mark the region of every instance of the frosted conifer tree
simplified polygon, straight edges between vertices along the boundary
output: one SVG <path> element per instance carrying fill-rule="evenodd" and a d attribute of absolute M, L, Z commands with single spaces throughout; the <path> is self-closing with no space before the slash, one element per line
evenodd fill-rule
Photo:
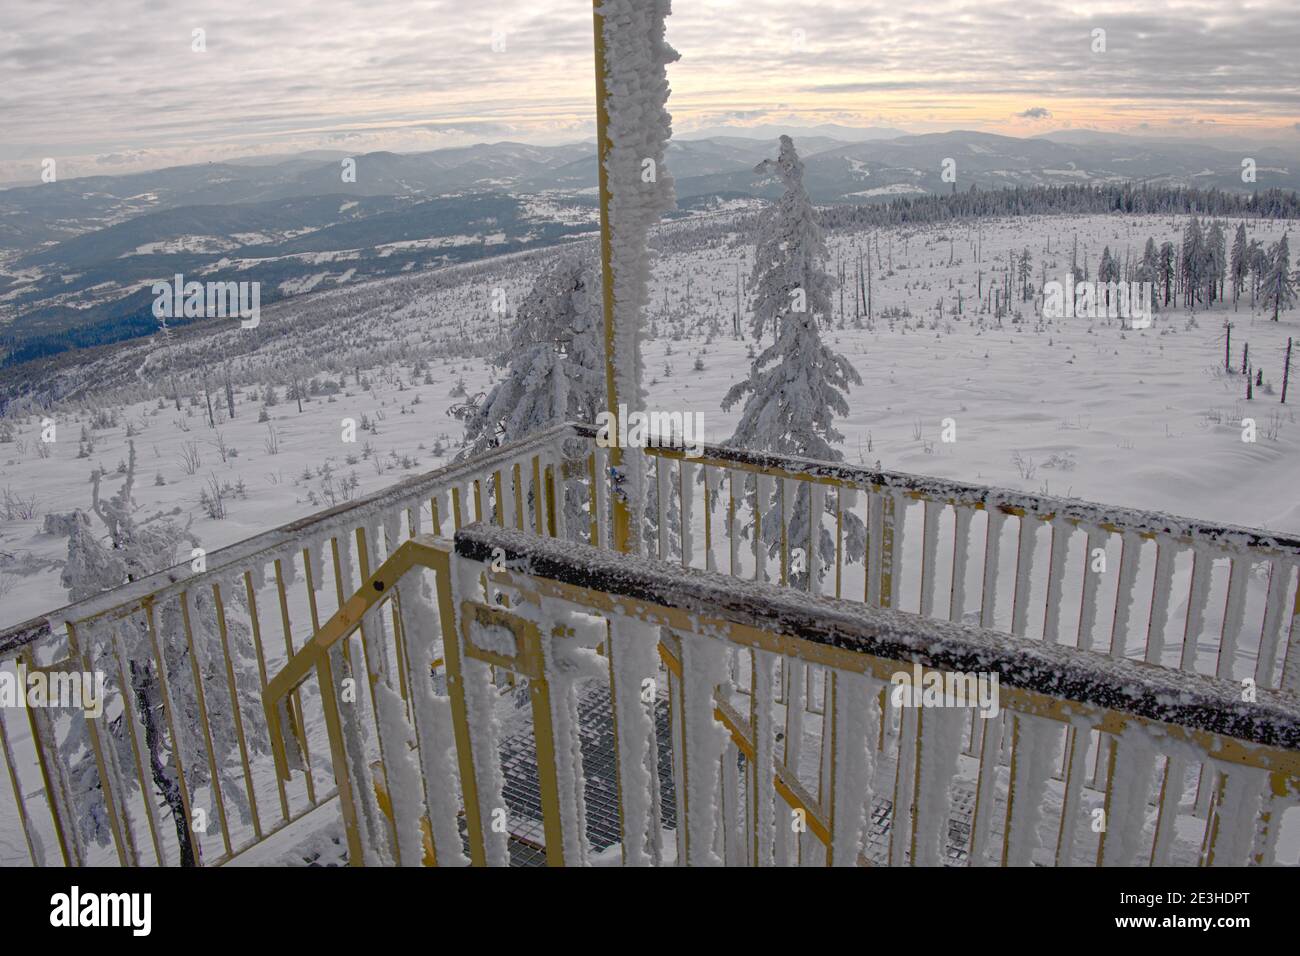
<path fill-rule="evenodd" d="M 1245 282 L 1250 270 L 1250 260 L 1248 242 L 1244 223 L 1240 223 L 1236 230 L 1232 247 L 1230 271 L 1233 288 L 1234 307 L 1239 300 L 1241 288 Z"/>
<path fill-rule="evenodd" d="M 508 371 L 466 423 L 466 444 L 459 457 L 464 458 L 507 442 L 517 440 L 565 421 L 593 422 L 605 405 L 605 389 L 600 276 L 583 260 L 567 255 L 538 276 L 518 310 L 507 353 L 497 360 Z M 574 531 L 589 525 L 580 519 L 589 495 L 580 481 L 564 481 L 566 527 Z M 586 452 L 581 441 L 576 439 L 567 450 L 576 461 Z"/>
<path fill-rule="evenodd" d="M 1272 246 L 1268 254 L 1268 266 L 1264 276 L 1262 291 L 1262 302 L 1266 312 L 1271 310 L 1273 321 L 1278 321 L 1280 312 L 1291 308 L 1296 299 L 1295 280 L 1290 271 L 1289 242 L 1285 233 L 1282 238 Z"/>
<path fill-rule="evenodd" d="M 785 185 L 785 193 L 764 219 L 754 274 L 754 336 L 759 337 L 768 322 L 775 327 L 775 342 L 757 355 L 748 378 L 732 386 L 721 401 L 725 412 L 744 399 L 741 419 L 728 444 L 734 447 L 825 460 L 842 460 L 842 454 L 832 446 L 844 438 L 833 426 L 833 416 L 848 416 L 846 396 L 851 385 L 861 384 L 861 377 L 848 361 L 822 343 L 817 324 L 818 314 L 829 314 L 829 278 L 822 267 L 828 252 L 813 209 L 802 184 L 803 166 L 789 136 L 781 136 L 778 160 L 761 163 L 755 172 L 775 171 Z M 793 548 L 810 539 L 808 484 L 802 483 L 792 504 L 787 537 Z M 846 521 L 850 555 L 856 552 L 865 540 L 860 520 Z M 779 521 L 763 521 L 763 537 L 774 555 L 780 548 Z M 817 538 L 823 566 L 834 557 L 834 539 L 823 526 Z M 779 503 L 763 502 L 757 504 L 762 514 L 779 514 Z M 802 576 L 796 572 L 792 578 L 797 584 Z"/>
<path fill-rule="evenodd" d="M 778 329 L 781 316 L 789 312 L 794 297 L 801 298 L 804 313 L 829 321 L 832 283 L 822 264 L 829 255 L 810 200 L 802 183 L 803 167 L 789 136 L 781 136 L 778 159 L 762 161 L 755 169 L 756 173 L 777 175 L 785 188 L 782 197 L 767 216 L 758 242 L 749 286 L 755 292 L 751 327 L 755 339 L 760 341 L 768 328 Z"/>
<path fill-rule="evenodd" d="M 507 352 L 496 361 L 508 371 L 466 423 L 466 445 L 459 457 L 468 457 L 507 442 L 517 440 L 566 420 L 592 421 L 605 404 L 605 389 L 599 276 L 584 261 L 568 255 L 539 275 L 518 309 Z"/>

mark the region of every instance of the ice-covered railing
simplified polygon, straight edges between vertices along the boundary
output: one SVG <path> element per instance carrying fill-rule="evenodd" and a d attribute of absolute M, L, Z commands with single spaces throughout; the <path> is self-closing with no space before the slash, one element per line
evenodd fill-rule
<path fill-rule="evenodd" d="M 475 523 L 458 531 L 453 543 L 423 535 L 402 545 L 274 680 L 265 695 L 283 776 L 293 780 L 297 747 L 286 703 L 314 680 L 331 718 L 330 739 L 353 862 L 507 865 L 528 822 L 548 863 L 737 865 L 1274 863 L 1284 814 L 1300 798 L 1300 702 L 1267 689 L 1247 701 L 1231 682 L 954 623 L 621 554 L 521 531 Z M 890 691 L 897 674 L 979 675 L 995 690 L 974 722 L 956 706 L 904 706 Z M 446 657 L 446 689 L 428 680 L 403 704 L 391 656 L 399 647 L 372 628 L 386 601 L 400 605 L 408 670 L 418 674 L 440 653 Z M 506 795 L 511 768 L 520 758 L 503 735 L 507 718 L 517 741 L 521 713 L 532 738 L 538 797 L 534 820 Z M 376 677 L 371 717 L 338 702 L 360 654 Z M 824 697 L 818 715 L 779 698 L 781 669 L 809 675 Z M 596 775 L 617 777 L 617 840 L 597 842 L 610 825 L 600 801 L 591 803 L 587 764 Z M 499 689 L 507 672 L 526 690 L 505 719 Z M 1100 788 L 1086 787 L 1088 759 L 1107 754 Z M 1205 775 L 1211 792 L 1205 817 L 1194 816 L 1195 793 Z"/>
<path fill-rule="evenodd" d="M 59 672 L 81 661 L 107 674 L 109 731 L 72 713 L 29 711 L 25 720 L 0 712 L 0 735 L 16 811 L 33 861 L 175 861 L 186 857 L 178 835 L 202 815 L 207 827 L 192 838 L 191 858 L 205 863 L 227 859 L 319 805 L 333 777 L 327 756 L 292 786 L 270 774 L 266 724 L 258 709 L 231 703 L 256 698 L 267 679 L 317 632 L 373 566 L 423 529 L 446 534 L 475 519 L 608 547 L 610 499 L 621 492 L 591 426 L 565 425 L 209 554 L 202 572 L 187 563 L 0 633 L 0 659 Z M 1294 693 L 1300 676 L 1300 650 L 1294 637 L 1298 543 L 1294 538 L 1153 513 L 706 445 L 695 459 L 669 449 L 650 449 L 643 541 L 652 556 L 665 561 L 979 625 L 1069 649 L 1078 648 Z M 823 718 L 826 687 L 816 671 L 783 662 L 776 672 L 777 701 L 808 721 Z M 171 804 L 160 814 L 143 803 L 141 780 L 170 780 Z M 1100 793 L 1109 767 L 1109 750 L 1088 749 L 1087 785 Z M 1214 792 L 1208 770 L 1197 783 L 1197 815 L 1205 818 Z M 410 688 L 405 655 L 394 651 L 394 676 L 403 699 Z M 318 709 L 314 724 L 294 701 L 301 734 L 326 733 Z M 970 719 L 963 757 L 978 753 Z M 811 530 L 800 506 L 824 517 Z M 155 718 L 144 719 L 141 692 Z M 401 636 L 395 611 L 391 640 Z"/>
<path fill-rule="evenodd" d="M 214 864 L 231 859 L 309 813 L 331 796 L 331 766 L 313 766 L 289 788 L 275 776 L 260 698 L 268 679 L 309 640 L 379 562 L 411 536 L 489 517 L 555 533 L 564 527 L 553 505 L 562 477 L 562 443 L 573 431 L 562 425 L 486 455 L 401 482 L 379 493 L 314 515 L 67 607 L 0 633 L 0 663 L 50 674 L 101 673 L 105 681 L 104 718 L 87 719 L 83 708 L 0 709 L 0 738 L 13 802 L 10 819 L 21 830 L 31 863 Z M 319 708 L 295 697 L 292 704 L 299 734 L 323 733 Z M 406 693 L 409 673 L 399 664 L 398 685 Z"/>
<path fill-rule="evenodd" d="M 1164 514 L 900 473 L 760 453 L 706 444 L 695 458 L 673 449 L 649 448 L 654 527 L 647 535 L 647 550 L 660 558 L 891 607 L 1099 652 L 1300 692 L 1300 643 L 1291 638 L 1300 608 L 1300 537 Z M 595 429 L 575 425 L 581 433 L 594 437 Z M 822 515 L 819 523 L 806 520 L 809 511 Z"/>

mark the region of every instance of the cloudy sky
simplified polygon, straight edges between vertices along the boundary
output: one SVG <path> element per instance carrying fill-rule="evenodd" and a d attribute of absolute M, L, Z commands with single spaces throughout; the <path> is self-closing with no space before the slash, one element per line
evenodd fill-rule
<path fill-rule="evenodd" d="M 488 140 L 573 141 L 592 134 L 591 7 L 582 0 L 13 0 L 0 20 L 0 181 L 38 181 L 42 158 L 57 157 L 61 177 L 310 149 L 411 151 Z M 1149 135 L 1187 135 L 1300 144 L 1300 20 L 1294 0 L 1158 0 L 1095 3 L 1054 0 L 928 0 L 918 3 L 865 0 L 675 0 L 668 36 L 683 58 L 670 69 L 675 130 L 768 123 L 888 126 L 918 132 L 959 128 L 1027 135 L 1074 126 Z M 1094 52 L 1096 30 L 1104 30 L 1105 52 Z M 195 52 L 195 30 L 204 30 L 204 52 Z"/>

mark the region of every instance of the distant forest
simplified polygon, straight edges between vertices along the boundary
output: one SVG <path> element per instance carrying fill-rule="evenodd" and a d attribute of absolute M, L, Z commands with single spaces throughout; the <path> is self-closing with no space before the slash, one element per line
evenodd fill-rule
<path fill-rule="evenodd" d="M 979 191 L 973 186 L 967 191 L 947 194 L 896 198 L 882 205 L 838 205 L 819 208 L 823 226 L 833 229 L 927 223 L 957 220 L 1052 214 L 1082 215 L 1115 213 L 1130 214 L 1184 214 L 1222 218 L 1252 218 L 1285 219 L 1300 218 L 1300 196 L 1293 190 L 1272 189 L 1248 194 L 1180 187 L 1141 184 L 1073 185 L 1022 187 Z"/>

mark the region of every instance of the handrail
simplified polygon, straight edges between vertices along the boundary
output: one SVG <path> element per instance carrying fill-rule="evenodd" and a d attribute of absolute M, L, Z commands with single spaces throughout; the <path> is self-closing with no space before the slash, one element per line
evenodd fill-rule
<path fill-rule="evenodd" d="M 634 608 L 641 602 L 685 612 L 698 622 L 725 621 L 756 631 L 779 630 L 832 655 L 867 655 L 889 663 L 886 678 L 901 660 L 943 671 L 997 673 L 1001 685 L 1188 730 L 1174 735 L 1194 738 L 1222 760 L 1240 759 L 1242 750 L 1214 737 L 1223 736 L 1289 753 L 1267 759 L 1262 765 L 1300 775 L 1300 701 L 1287 694 L 1259 688 L 1255 702 L 1243 701 L 1239 684 L 1206 675 L 1176 671 L 1141 662 L 1022 638 L 998 632 L 749 580 L 738 580 L 713 573 L 478 523 L 464 527 L 454 535 L 456 555 L 476 561 L 504 560 L 505 569 L 587 592 L 586 599 L 606 610 Z M 773 644 L 784 656 L 807 656 L 792 640 Z"/>
<path fill-rule="evenodd" d="M 935 839 L 934 803 L 911 803 L 909 822 L 898 817 L 943 764 L 920 764 L 921 746 L 939 746 L 945 725 L 915 716 L 898 731 L 853 716 L 878 705 L 861 688 L 886 688 L 892 675 L 913 664 L 944 673 L 993 675 L 1009 719 L 1011 766 L 1003 862 L 1025 861 L 1024 838 L 1035 814 L 1010 808 L 1019 774 L 1043 775 L 1041 727 L 1104 735 L 1112 742 L 1104 791 L 1108 807 L 1127 784 L 1115 776 L 1114 760 L 1136 760 L 1127 731 L 1141 727 L 1169 761 L 1160 795 L 1161 811 L 1176 814 L 1183 791 L 1183 762 L 1190 759 L 1224 774 L 1265 772 L 1272 797 L 1286 799 L 1300 778 L 1300 700 L 1265 688 L 1247 701 L 1231 681 L 838 599 L 478 522 L 460 527 L 452 541 L 423 533 L 404 540 L 265 685 L 263 701 L 278 778 L 291 779 L 283 722 L 294 692 L 316 672 L 351 861 L 366 860 L 373 840 L 401 843 L 414 861 L 413 820 L 424 835 L 424 862 L 438 861 L 429 835 L 441 826 L 444 850 L 455 837 L 456 813 L 464 812 L 471 860 L 477 864 L 506 861 L 503 844 L 487 840 L 486 817 L 501 800 L 492 729 L 470 718 L 486 702 L 485 666 L 503 667 L 530 680 L 548 862 L 557 865 L 572 859 L 574 814 L 561 806 L 584 797 L 564 790 L 574 726 L 551 723 L 574 704 L 558 703 L 573 672 L 554 669 L 558 644 L 575 635 L 550 621 L 544 609 L 570 607 L 608 620 L 603 652 L 610 658 L 611 700 L 628 692 L 628 675 L 613 664 L 630 650 L 620 620 L 641 621 L 659 632 L 659 658 L 679 689 L 670 693 L 674 725 L 700 711 L 700 664 L 683 641 L 717 639 L 729 649 L 825 669 L 828 675 L 863 675 L 874 683 L 844 686 L 849 698 L 828 709 L 820 734 L 861 733 L 898 736 L 899 782 L 916 772 L 915 794 L 896 782 L 894 826 L 911 833 L 911 860 L 918 861 L 917 833 Z M 430 782 L 392 768 L 407 760 L 400 727 L 376 714 L 380 760 L 371 767 L 349 750 L 347 722 L 358 719 L 351 708 L 340 708 L 335 685 L 347 657 L 330 654 L 386 602 L 415 603 L 401 609 L 402 627 L 430 628 L 419 616 L 435 614 L 448 664 L 448 688 L 463 809 L 424 801 Z M 764 770 L 764 791 L 800 815 L 829 860 L 853 852 L 852 824 L 836 819 L 837 784 L 806 788 L 796 769 L 762 742 L 772 730 L 757 711 L 770 706 L 771 685 L 751 689 L 746 716 L 717 684 L 707 709 L 751 771 Z M 1001 732 L 989 723 L 979 753 L 980 835 L 973 835 L 970 853 L 985 857 Z M 1221 815 L 1240 812 L 1241 792 L 1214 782 L 1202 861 L 1213 861 Z M 431 721 L 446 719 L 408 699 L 407 721 L 414 720 L 421 772 L 427 779 Z M 436 610 L 402 583 L 417 568 L 432 569 L 437 579 Z M 1088 737 L 1067 736 L 1068 787 L 1076 794 Z M 387 797 L 388 836 L 364 815 L 370 785 Z M 680 851 L 693 861 L 691 810 L 689 802 L 678 806 Z M 1118 839 L 1109 851 L 1103 834 L 1097 859 L 1131 859 L 1131 841 Z M 475 635 L 480 627 L 508 629 L 510 652 Z M 1057 862 L 1070 862 L 1072 844 L 1063 815 Z M 1167 823 L 1151 858 L 1167 853 L 1172 831 Z M 698 757 L 685 756 L 675 773 L 699 773 Z M 890 837 L 889 862 L 903 862 L 905 850 Z M 757 805 L 744 811 L 755 827 L 763 827 Z M 1038 735 L 1022 756 L 1020 733 Z M 391 675 L 377 674 L 365 671 L 395 691 Z M 1040 764 L 1016 771 L 1017 756 Z M 1239 840 L 1231 843 L 1231 859 L 1244 852 Z"/>
<path fill-rule="evenodd" d="M 1300 537 L 1243 526 L 1214 523 L 1167 513 L 1100 504 L 1081 499 L 1063 498 L 801 457 L 754 452 L 705 442 L 702 456 L 688 459 L 680 449 L 651 447 L 645 451 L 653 456 L 797 478 L 831 486 L 857 488 L 878 487 L 978 509 L 997 508 L 1011 514 L 1030 514 L 1045 520 L 1057 517 L 1076 522 L 1090 522 L 1111 531 L 1132 531 L 1144 536 L 1166 535 L 1186 542 L 1199 541 L 1224 547 L 1284 554 L 1300 559 Z M 269 556 L 312 533 L 326 533 L 345 523 L 337 520 L 369 507 L 395 504 L 408 497 L 465 476 L 491 470 L 495 465 L 548 445 L 567 435 L 595 439 L 599 429 L 587 423 L 565 422 L 522 440 L 493 449 L 469 461 L 455 462 L 418 476 L 413 476 L 363 498 L 306 516 L 208 554 L 206 575 L 217 576 L 223 570 L 263 555 Z M 173 566 L 110 591 L 60 607 L 48 614 L 0 629 L 0 658 L 51 633 L 61 622 L 103 616 L 148 596 L 168 594 L 196 578 L 186 561 Z"/>
<path fill-rule="evenodd" d="M 1055 518 L 1090 523 L 1114 531 L 1131 531 L 1145 536 L 1166 535 L 1179 539 L 1241 549 L 1254 549 L 1300 557 L 1300 536 L 1251 527 L 1217 523 L 1161 512 L 1103 504 L 1082 499 L 1051 496 L 909 473 L 875 469 L 845 463 L 748 450 L 725 445 L 701 443 L 702 455 L 688 457 L 681 448 L 649 446 L 644 450 L 648 455 L 689 462 L 696 465 L 717 465 L 748 472 L 795 478 L 830 486 L 884 489 L 978 509 L 997 508 L 1009 514 L 1027 514 L 1045 520 Z M 575 422 L 570 425 L 578 435 L 595 439 L 600 431 L 594 426 Z"/>

